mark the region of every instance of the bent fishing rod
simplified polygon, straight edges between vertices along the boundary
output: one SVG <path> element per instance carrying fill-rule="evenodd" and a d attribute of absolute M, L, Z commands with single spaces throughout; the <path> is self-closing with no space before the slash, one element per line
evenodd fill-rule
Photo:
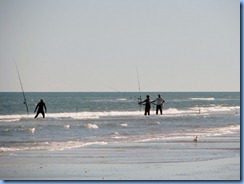
<path fill-rule="evenodd" d="M 15 66 L 17 71 L 20 84 L 23 96 L 24 100 L 24 102 L 22 103 L 24 103 L 26 107 L 27 115 L 29 114 L 28 106 L 27 103 L 24 91 L 22 83 L 19 72 L 16 62 L 15 61 Z"/>
<path fill-rule="evenodd" d="M 137 67 L 136 68 L 137 75 L 138 85 L 140 96 L 138 99 L 138 103 L 140 103 L 142 101 L 141 94 L 140 84 L 139 75 Z M 140 112 L 141 110 L 141 103 L 140 105 Z"/>

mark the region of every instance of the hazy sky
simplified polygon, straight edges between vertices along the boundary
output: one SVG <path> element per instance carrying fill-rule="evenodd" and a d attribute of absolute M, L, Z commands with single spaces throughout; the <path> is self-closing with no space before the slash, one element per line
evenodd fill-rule
<path fill-rule="evenodd" d="M 138 69 L 141 87 L 141 91 L 240 91 L 240 1 L 236 0 L 0 0 L 0 91 L 21 91 L 15 66 L 13 61 L 17 63 L 25 91 L 116 91 L 138 91 L 137 72 L 136 68 Z"/>

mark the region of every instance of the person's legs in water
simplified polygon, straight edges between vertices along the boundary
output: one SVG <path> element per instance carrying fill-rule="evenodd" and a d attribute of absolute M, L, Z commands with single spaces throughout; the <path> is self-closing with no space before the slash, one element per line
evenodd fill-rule
<path fill-rule="evenodd" d="M 162 116 L 162 105 L 160 105 L 160 112 Z"/>
<path fill-rule="evenodd" d="M 37 118 L 40 112 L 38 111 L 35 117 L 36 118 Z"/>
<path fill-rule="evenodd" d="M 42 110 L 41 114 L 42 113 L 43 118 L 45 118 L 45 114 Z"/>
<path fill-rule="evenodd" d="M 156 109 L 156 115 L 158 115 L 159 106 L 157 104 Z"/>

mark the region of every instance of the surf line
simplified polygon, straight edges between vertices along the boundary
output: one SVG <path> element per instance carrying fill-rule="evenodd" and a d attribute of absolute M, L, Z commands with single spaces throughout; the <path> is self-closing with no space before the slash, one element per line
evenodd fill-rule
<path fill-rule="evenodd" d="M 22 103 L 24 103 L 26 107 L 27 115 L 29 114 L 28 106 L 27 103 L 26 98 L 23 87 L 19 72 L 16 62 L 15 63 L 14 61 L 15 65 L 17 71 L 20 84 L 23 96 L 24 100 L 24 102 Z"/>
<path fill-rule="evenodd" d="M 140 97 L 138 99 L 138 104 L 140 104 L 140 112 L 141 110 L 142 104 L 140 103 L 142 100 L 141 93 L 141 89 L 140 85 L 139 74 L 137 66 L 136 69 L 137 75 L 138 85 Z"/>

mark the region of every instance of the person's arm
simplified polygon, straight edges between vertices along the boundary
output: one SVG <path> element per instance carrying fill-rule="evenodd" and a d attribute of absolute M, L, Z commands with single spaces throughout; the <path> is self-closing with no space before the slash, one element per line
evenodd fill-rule
<path fill-rule="evenodd" d="M 47 112 L 47 109 L 45 103 L 44 104 L 45 112 Z"/>
<path fill-rule="evenodd" d="M 39 105 L 39 103 L 38 103 L 35 108 L 34 113 L 35 113 Z"/>
<path fill-rule="evenodd" d="M 145 100 L 140 102 L 137 104 L 141 104 L 147 101 Z"/>

